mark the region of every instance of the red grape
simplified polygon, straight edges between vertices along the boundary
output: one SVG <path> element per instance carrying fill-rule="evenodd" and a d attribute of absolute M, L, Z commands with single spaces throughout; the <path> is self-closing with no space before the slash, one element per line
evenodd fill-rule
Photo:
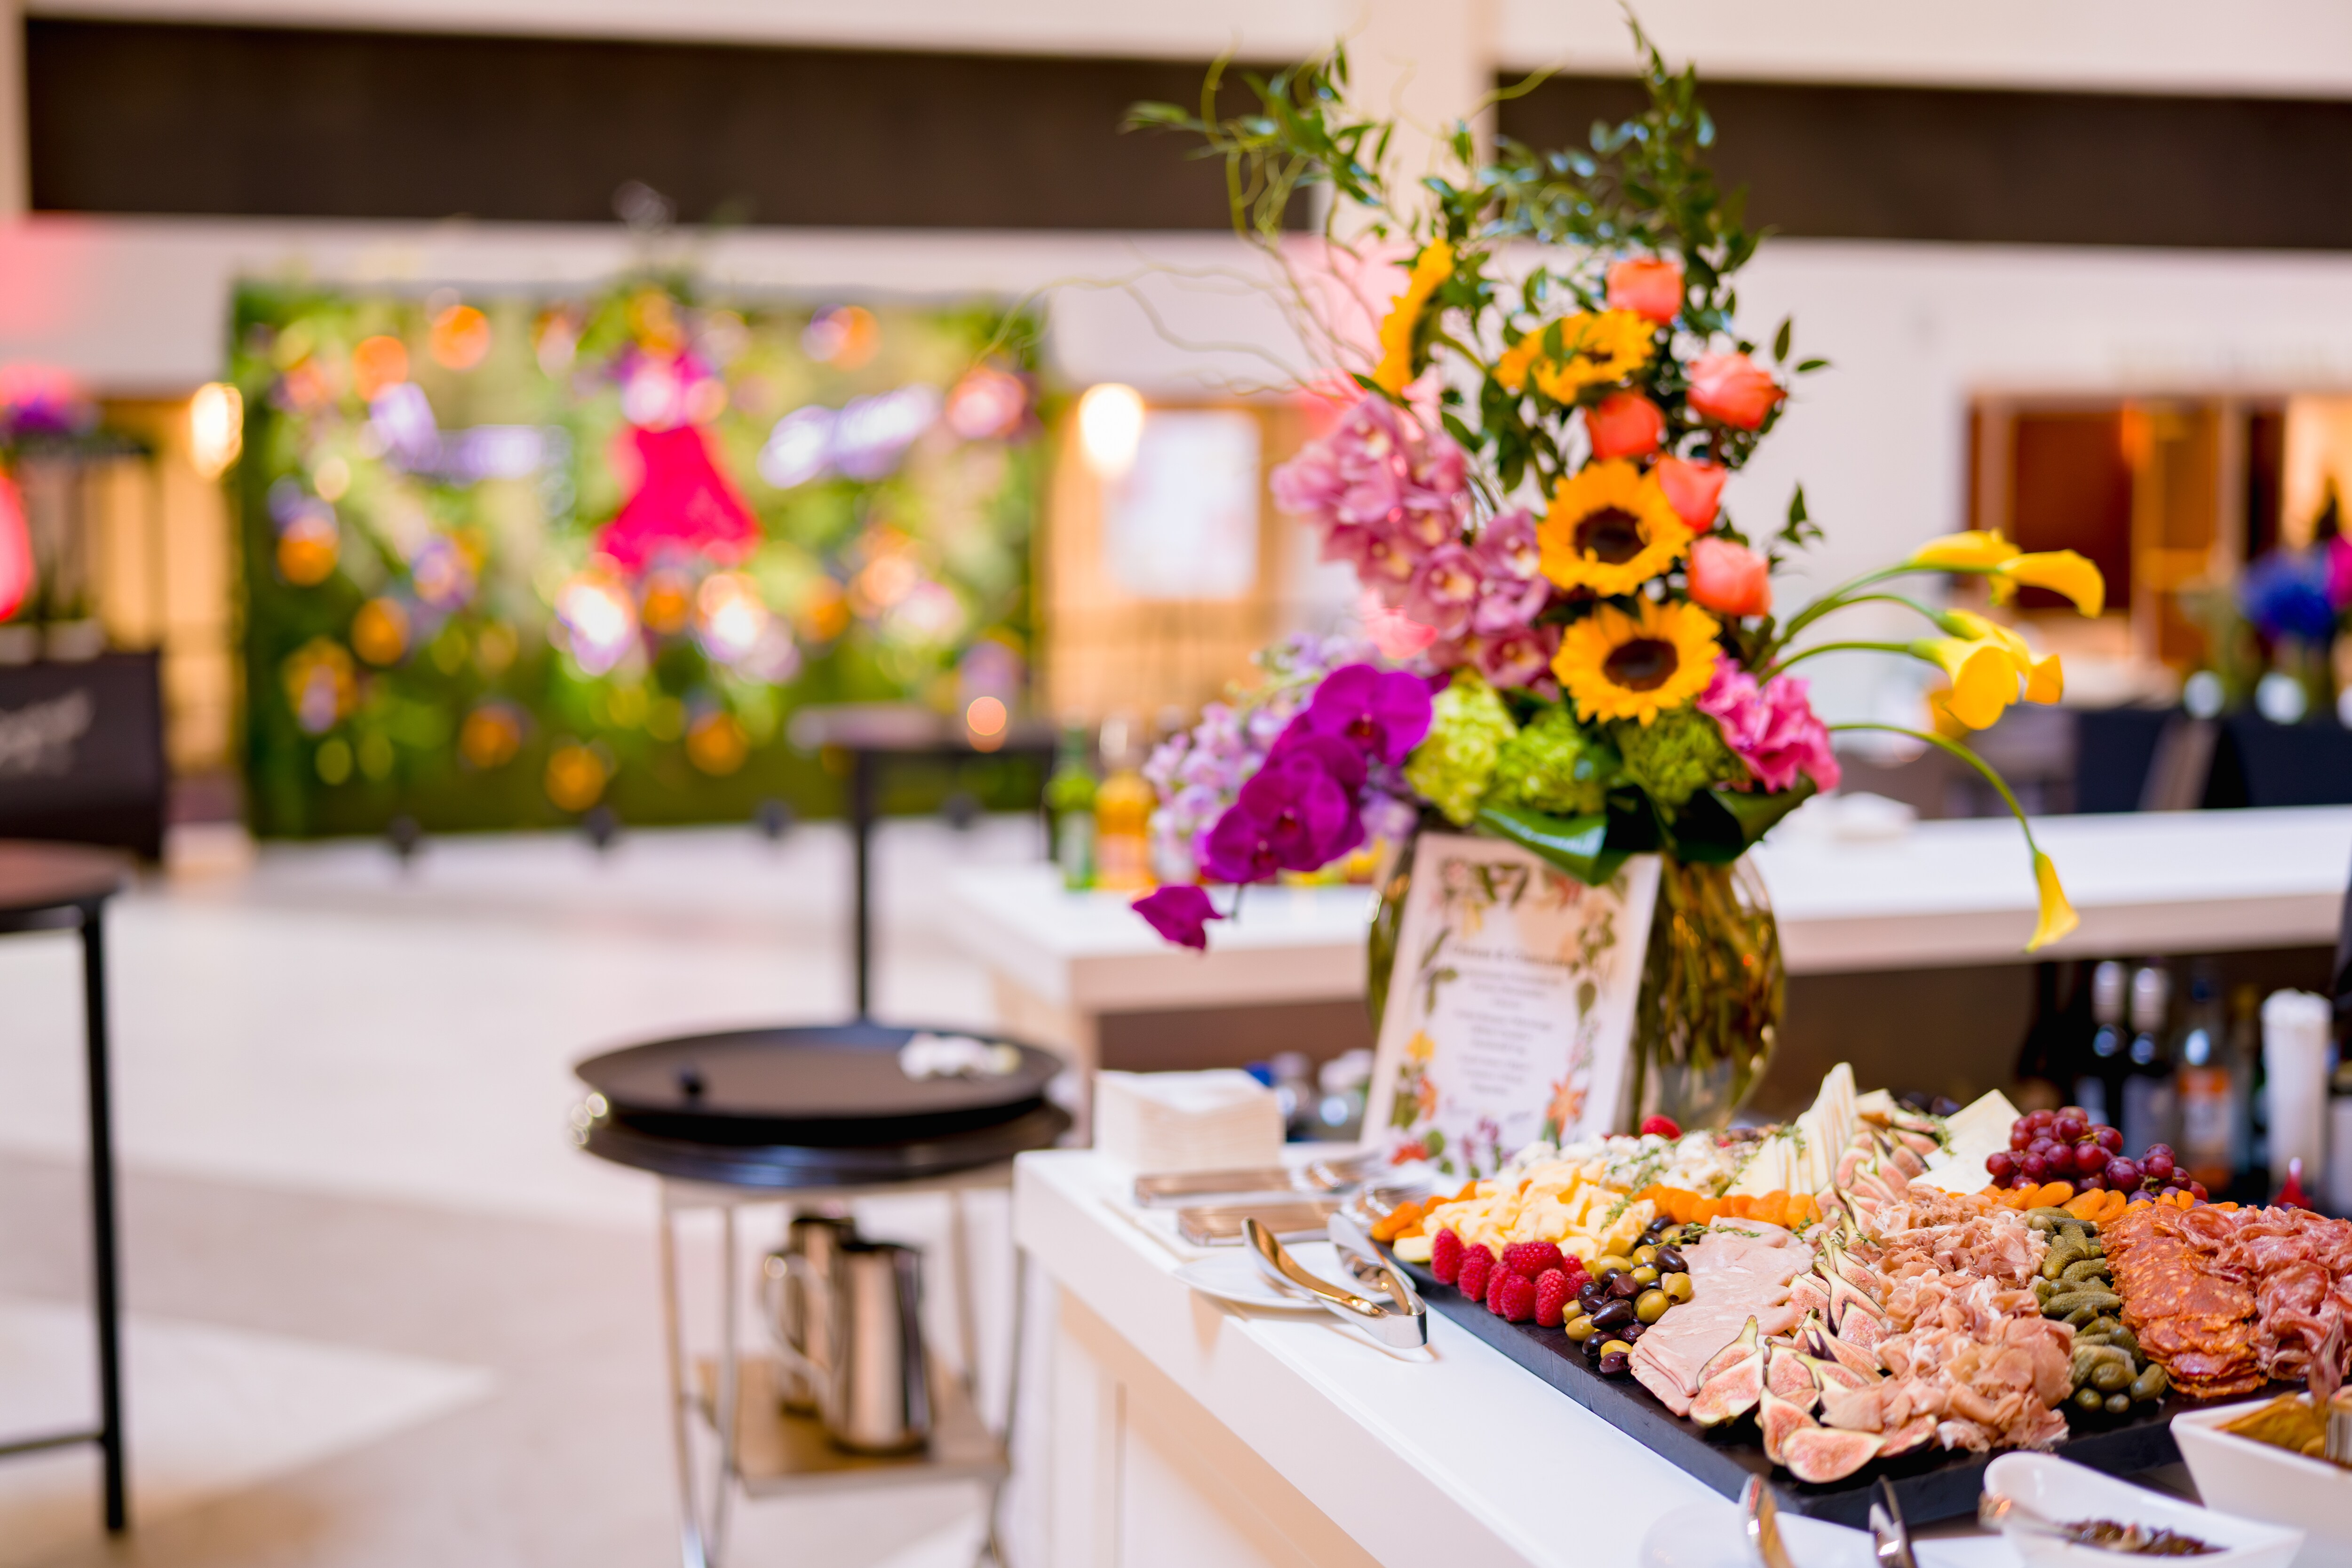
<path fill-rule="evenodd" d="M 2047 1159 L 2059 1153 L 2063 1146 L 2053 1138 L 2045 1135 L 2038 1135 L 2028 1147 L 2025 1152 L 2039 1154 Z"/>
<path fill-rule="evenodd" d="M 2104 1175 L 2108 1184 L 2115 1189 L 2127 1191 L 2138 1185 L 2141 1178 L 2141 1171 L 2137 1164 L 2130 1160 L 2118 1157 L 2109 1160 L 2105 1167 Z"/>
<path fill-rule="evenodd" d="M 2017 1173 L 2019 1159 L 2015 1152 L 2003 1151 L 1991 1153 L 1986 1159 L 1987 1173 L 1995 1184 L 2006 1184 Z"/>
<path fill-rule="evenodd" d="M 2192 1197 L 2200 1202 L 2209 1201 L 2209 1193 L 2201 1183 L 2193 1180 L 2189 1183 L 2189 1190 Z"/>
<path fill-rule="evenodd" d="M 2048 1158 L 2041 1153 L 2030 1152 L 2022 1160 L 2020 1168 L 2024 1176 L 2036 1184 L 2046 1182 L 2050 1176 L 2050 1167 Z"/>
<path fill-rule="evenodd" d="M 2033 1140 L 2033 1132 L 2021 1120 L 2011 1131 L 2009 1140 L 2010 1149 L 2021 1152 L 2030 1146 Z"/>
<path fill-rule="evenodd" d="M 2123 1137 L 2119 1130 L 2112 1126 L 2101 1125 L 2094 1129 L 2094 1136 L 2098 1143 L 2112 1154 L 2120 1154 L 2124 1147 Z"/>
<path fill-rule="evenodd" d="M 2096 1173 L 2104 1170 L 2109 1159 L 2108 1153 L 2096 1143 L 2086 1139 L 2075 1144 L 2071 1151 L 2072 1164 L 2074 1171 L 2085 1176 Z"/>
<path fill-rule="evenodd" d="M 2083 1114 L 2080 1107 L 2066 1107 L 2055 1111 L 2045 1109 L 2033 1111 L 2028 1119 L 2038 1128 L 2046 1130 L 2053 1126 L 2059 1116 L 2068 1114 Z"/>
<path fill-rule="evenodd" d="M 2095 1173 L 2075 1177 L 2073 1184 L 2076 1187 L 2078 1192 L 2085 1192 L 2105 1190 L 2106 1184 L 2105 1177 L 2101 1174 Z"/>
<path fill-rule="evenodd" d="M 2091 1125 L 2087 1119 L 2079 1113 L 2069 1115 L 2062 1115 L 2055 1120 L 2053 1130 L 2056 1137 L 2063 1142 L 2074 1142 L 2088 1135 Z"/>
<path fill-rule="evenodd" d="M 2160 1153 L 2178 1162 L 2177 1152 L 2168 1143 L 2158 1142 L 2149 1145 L 2143 1155 L 2143 1159 L 2148 1154 Z"/>
<path fill-rule="evenodd" d="M 2158 1147 L 2153 1147 L 2144 1155 L 2139 1163 L 2146 1174 L 2160 1181 L 2168 1181 L 2175 1173 L 2175 1160 L 2173 1155 Z"/>

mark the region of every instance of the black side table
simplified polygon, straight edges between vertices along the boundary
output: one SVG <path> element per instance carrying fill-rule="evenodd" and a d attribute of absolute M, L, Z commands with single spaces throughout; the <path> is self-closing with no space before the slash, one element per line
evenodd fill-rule
<path fill-rule="evenodd" d="M 100 1415 L 98 1428 L 0 1439 L 0 1458 L 84 1443 L 97 1443 L 104 1455 L 104 1521 L 110 1533 L 127 1529 L 120 1342 L 114 1164 L 112 1146 L 101 918 L 103 902 L 124 886 L 128 863 L 115 853 L 68 846 L 0 840 L 0 933 L 78 929 L 82 939 L 92 1237 L 93 1290 Z"/>

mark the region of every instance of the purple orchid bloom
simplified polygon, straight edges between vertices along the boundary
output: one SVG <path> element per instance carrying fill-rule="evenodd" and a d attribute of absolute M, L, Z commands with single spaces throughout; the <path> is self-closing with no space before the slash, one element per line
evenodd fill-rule
<path fill-rule="evenodd" d="M 1130 907 L 1164 940 L 1203 952 L 1207 946 L 1206 921 L 1227 918 L 1215 910 L 1207 891 L 1192 884 L 1171 884 L 1132 901 Z"/>
<path fill-rule="evenodd" d="M 1392 766 L 1402 763 L 1426 734 L 1433 717 L 1430 692 L 1423 679 L 1402 672 L 1381 672 L 1370 664 L 1353 664 L 1333 670 L 1319 686 L 1301 719 L 1310 731 L 1345 741 L 1367 754 Z"/>
<path fill-rule="evenodd" d="M 1268 761 L 1241 789 L 1235 803 L 1211 829 L 1205 841 L 1204 868 L 1216 879 L 1238 884 L 1267 880 L 1278 870 L 1311 871 L 1362 844 L 1363 827 L 1349 791 L 1330 772 L 1322 751 L 1304 742 Z"/>

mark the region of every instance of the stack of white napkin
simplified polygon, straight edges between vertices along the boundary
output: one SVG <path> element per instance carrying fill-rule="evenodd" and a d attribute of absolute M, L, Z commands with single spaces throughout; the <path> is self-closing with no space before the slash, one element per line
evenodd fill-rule
<path fill-rule="evenodd" d="M 1286 1131 L 1276 1091 L 1238 1069 L 1213 1070 L 1142 1074 L 1109 1071 L 1097 1073 L 1094 1133 L 1097 1151 L 1134 1175 L 1169 1174 L 1278 1164 Z"/>

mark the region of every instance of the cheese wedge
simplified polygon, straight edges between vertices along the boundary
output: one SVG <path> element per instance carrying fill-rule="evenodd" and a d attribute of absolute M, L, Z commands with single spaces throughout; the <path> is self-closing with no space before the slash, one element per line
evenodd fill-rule
<path fill-rule="evenodd" d="M 2020 1113 L 2003 1093 L 1994 1089 L 1948 1119 L 1945 1125 L 1950 1144 L 1927 1159 L 1927 1173 L 1920 1179 L 1952 1193 L 1974 1193 L 1985 1187 L 1990 1179 L 1984 1165 L 1987 1155 L 2010 1147 L 2010 1131 Z"/>

